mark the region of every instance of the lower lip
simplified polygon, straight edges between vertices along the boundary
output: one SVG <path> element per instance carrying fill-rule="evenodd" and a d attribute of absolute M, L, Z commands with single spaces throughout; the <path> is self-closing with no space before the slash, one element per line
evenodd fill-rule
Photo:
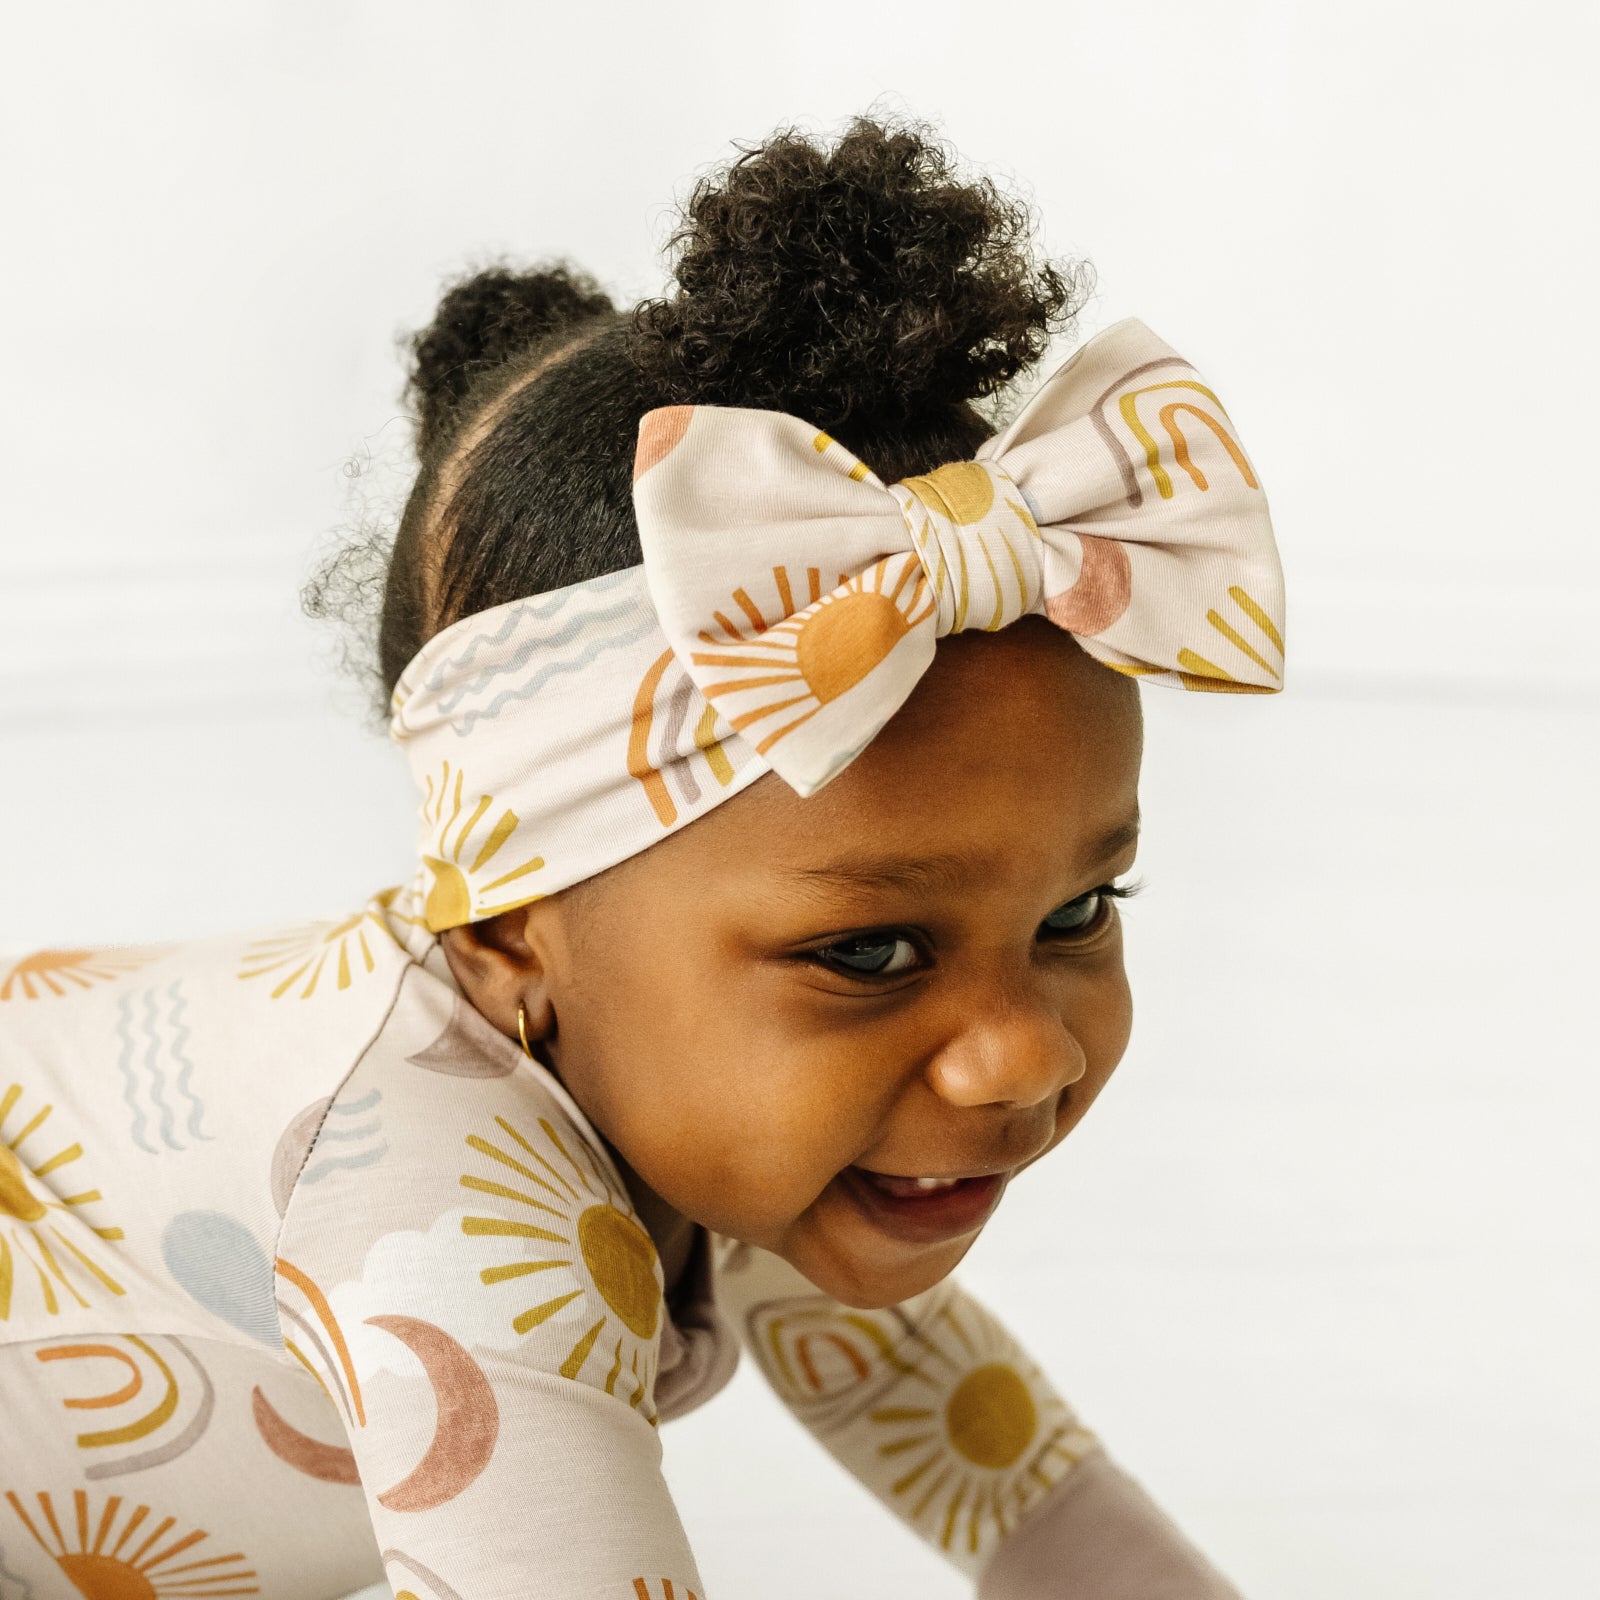
<path fill-rule="evenodd" d="M 980 1227 L 997 1205 L 1006 1180 L 1004 1174 L 968 1179 L 948 1187 L 912 1197 L 899 1197 L 884 1192 L 858 1169 L 851 1166 L 841 1174 L 845 1189 L 871 1222 L 883 1232 L 904 1242 L 931 1243 L 961 1236 Z"/>

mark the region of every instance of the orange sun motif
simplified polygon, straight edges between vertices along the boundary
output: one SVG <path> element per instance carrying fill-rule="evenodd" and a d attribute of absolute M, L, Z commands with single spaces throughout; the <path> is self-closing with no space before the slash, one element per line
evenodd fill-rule
<path fill-rule="evenodd" d="M 63 1298 L 58 1288 L 84 1308 L 90 1304 L 83 1291 L 95 1293 L 95 1284 L 117 1297 L 126 1291 L 86 1250 L 93 1238 L 115 1242 L 125 1237 L 122 1228 L 86 1224 L 78 1209 L 103 1200 L 98 1188 L 57 1196 L 46 1180 L 84 1155 L 81 1144 L 73 1141 L 36 1160 L 19 1148 L 38 1137 L 55 1107 L 47 1103 L 7 1138 L 6 1124 L 21 1101 L 22 1087 L 13 1082 L 0 1091 L 0 1322 L 9 1320 L 17 1278 L 32 1266 L 47 1315 L 59 1315 Z"/>
<path fill-rule="evenodd" d="M 140 1543 L 131 1543 L 150 1515 L 150 1507 L 141 1504 L 131 1511 L 114 1543 L 108 1547 L 124 1498 L 111 1495 L 101 1512 L 91 1540 L 89 1496 L 82 1490 L 74 1490 L 76 1544 L 69 1544 L 49 1493 L 38 1492 L 39 1520 L 50 1532 L 46 1538 L 15 1492 L 7 1490 L 6 1497 L 17 1517 L 85 1600 L 195 1600 L 213 1597 L 259 1594 L 260 1590 L 242 1552 L 173 1563 L 210 1536 L 199 1529 L 166 1541 L 177 1519 L 168 1515 L 147 1532 Z"/>
<path fill-rule="evenodd" d="M 806 568 L 808 598 L 798 611 L 790 572 L 783 565 L 771 569 L 776 602 L 770 604 L 772 621 L 745 588 L 735 589 L 731 603 L 746 619 L 742 626 L 720 610 L 714 613 L 720 631 L 700 630 L 699 639 L 711 648 L 692 653 L 693 663 L 712 669 L 703 692 L 741 733 L 765 721 L 756 748 L 761 754 L 868 676 L 936 607 L 920 558 L 913 552 L 887 557 L 852 577 L 840 574 L 838 588 L 823 594 L 820 569 Z"/>
<path fill-rule="evenodd" d="M 69 992 L 69 987 L 88 990 L 98 982 L 109 982 L 127 972 L 134 971 L 154 958 L 151 954 L 122 951 L 42 950 L 17 961 L 0 982 L 0 1003 L 15 998 L 32 1000 L 47 995 L 63 996 Z"/>

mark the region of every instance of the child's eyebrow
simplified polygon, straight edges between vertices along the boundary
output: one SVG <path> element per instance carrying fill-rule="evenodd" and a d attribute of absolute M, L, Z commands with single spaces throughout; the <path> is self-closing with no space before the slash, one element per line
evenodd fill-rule
<path fill-rule="evenodd" d="M 977 858 L 957 852 L 910 857 L 846 858 L 820 865 L 787 868 L 787 873 L 804 884 L 835 882 L 861 889 L 916 890 L 953 890 L 986 870 L 988 864 Z M 1140 830 L 1140 818 L 1136 815 L 1106 831 L 1088 846 L 1086 866 L 1099 866 L 1137 840 Z"/>

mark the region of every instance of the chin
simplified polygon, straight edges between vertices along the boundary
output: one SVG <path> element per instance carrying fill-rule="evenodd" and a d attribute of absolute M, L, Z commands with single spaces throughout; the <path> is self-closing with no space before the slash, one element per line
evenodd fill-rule
<path fill-rule="evenodd" d="M 961 1252 L 951 1255 L 929 1252 L 926 1261 L 909 1261 L 901 1268 L 863 1271 L 854 1264 L 831 1260 L 812 1264 L 790 1262 L 823 1292 L 844 1306 L 859 1310 L 881 1310 L 898 1304 L 932 1288 L 953 1272 L 975 1237 L 963 1241 Z"/>

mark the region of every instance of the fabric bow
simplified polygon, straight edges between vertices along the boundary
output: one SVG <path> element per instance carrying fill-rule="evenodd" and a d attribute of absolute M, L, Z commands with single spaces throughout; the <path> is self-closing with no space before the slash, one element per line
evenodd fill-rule
<path fill-rule="evenodd" d="M 983 443 L 973 457 L 888 485 L 839 442 L 798 417 L 768 410 L 701 405 L 658 407 L 641 419 L 632 488 L 648 589 L 668 643 L 707 703 L 802 796 L 819 790 L 863 749 L 904 702 L 933 658 L 936 639 L 962 629 L 997 630 L 1032 612 L 1048 616 L 1108 668 L 1167 686 L 1222 692 L 1272 692 L 1282 689 L 1284 583 L 1264 491 L 1221 403 L 1192 367 L 1137 319 L 1124 319 L 1087 343 L 1050 376 L 1010 425 Z"/>

